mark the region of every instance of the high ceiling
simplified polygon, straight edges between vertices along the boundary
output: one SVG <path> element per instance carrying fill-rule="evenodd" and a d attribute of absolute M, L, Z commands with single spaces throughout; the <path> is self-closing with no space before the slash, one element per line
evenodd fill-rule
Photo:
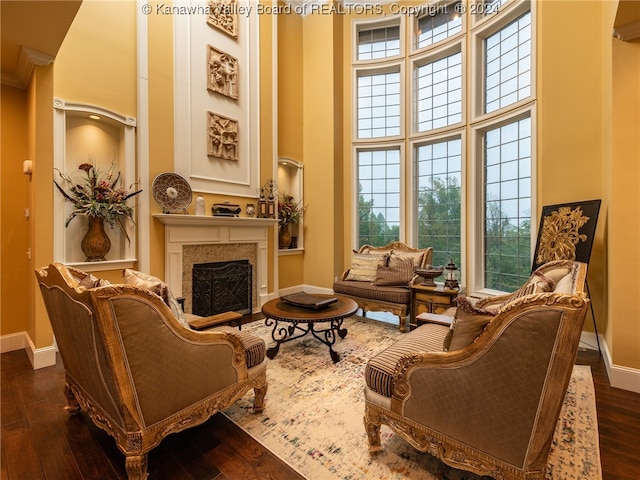
<path fill-rule="evenodd" d="M 1 71 L 3 84 L 25 88 L 34 65 L 45 65 L 53 61 L 76 14 L 83 0 L 55 0 L 39 1 L 17 0 L 0 0 L 1 32 Z"/>

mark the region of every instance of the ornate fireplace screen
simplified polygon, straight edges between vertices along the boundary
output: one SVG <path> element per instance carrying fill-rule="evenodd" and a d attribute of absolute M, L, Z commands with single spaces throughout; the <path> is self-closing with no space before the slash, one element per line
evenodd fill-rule
<path fill-rule="evenodd" d="M 533 260 L 532 271 L 550 261 L 559 259 L 576 260 L 588 264 L 592 248 L 601 200 L 588 201 L 544 206 L 542 211 L 535 250 Z"/>
<path fill-rule="evenodd" d="M 201 316 L 208 316 L 230 311 L 246 314 L 252 314 L 252 266 L 247 259 L 246 260 L 231 261 L 197 264 L 193 264 L 192 277 L 192 313 Z"/>

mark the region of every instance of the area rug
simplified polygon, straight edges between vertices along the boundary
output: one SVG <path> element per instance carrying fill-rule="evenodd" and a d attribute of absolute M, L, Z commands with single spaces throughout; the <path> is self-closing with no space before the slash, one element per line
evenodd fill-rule
<path fill-rule="evenodd" d="M 344 321 L 344 325 L 349 331 L 345 339 L 338 339 L 334 348 L 341 356 L 340 362 L 333 364 L 327 346 L 310 336 L 283 344 L 274 360 L 269 360 L 267 369 L 268 389 L 264 414 L 252 414 L 253 391 L 224 412 L 230 419 L 309 480 L 409 479 L 422 480 L 476 480 L 484 477 L 449 467 L 431 455 L 419 452 L 384 425 L 381 429 L 383 452 L 374 457 L 369 455 L 363 422 L 364 404 L 364 368 L 368 359 L 397 340 L 401 334 L 395 325 L 355 316 Z M 556 430 L 545 478 L 557 480 L 601 480 L 601 473 L 593 380 L 588 366 L 575 366 Z M 273 345 L 271 330 L 260 321 L 242 327 L 265 339 L 267 346 Z"/>

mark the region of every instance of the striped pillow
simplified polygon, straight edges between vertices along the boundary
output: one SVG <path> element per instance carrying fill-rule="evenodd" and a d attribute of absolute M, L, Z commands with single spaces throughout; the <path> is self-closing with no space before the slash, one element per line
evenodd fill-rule
<path fill-rule="evenodd" d="M 404 258 L 402 257 L 391 255 L 388 266 L 380 265 L 377 268 L 377 273 L 375 281 L 373 283 L 377 286 L 407 286 L 414 276 L 414 263 L 411 257 Z"/>
<path fill-rule="evenodd" d="M 387 264 L 388 255 L 379 255 L 354 253 L 352 256 L 352 263 L 348 274 L 345 280 L 365 281 L 372 282 L 376 281 L 378 266 Z"/>

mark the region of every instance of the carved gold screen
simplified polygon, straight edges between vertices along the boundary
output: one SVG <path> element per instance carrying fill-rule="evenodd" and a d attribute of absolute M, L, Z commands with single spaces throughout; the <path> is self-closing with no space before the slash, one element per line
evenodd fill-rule
<path fill-rule="evenodd" d="M 533 260 L 532 271 L 547 262 L 558 259 L 576 260 L 588 264 L 593 244 L 601 200 L 597 199 L 589 201 L 543 206 Z"/>

